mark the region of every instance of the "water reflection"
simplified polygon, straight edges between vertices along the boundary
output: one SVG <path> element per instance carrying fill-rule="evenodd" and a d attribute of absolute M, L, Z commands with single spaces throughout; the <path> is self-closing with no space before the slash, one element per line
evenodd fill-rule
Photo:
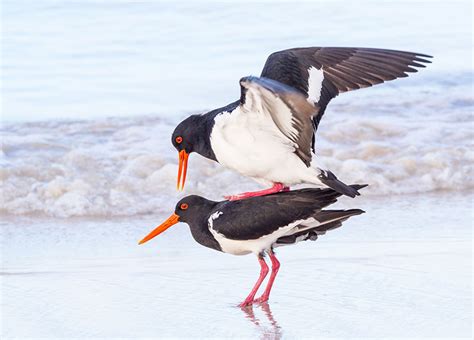
<path fill-rule="evenodd" d="M 269 304 L 267 302 L 254 306 L 257 308 L 261 309 L 266 319 L 262 322 L 255 314 L 253 305 L 240 308 L 245 314 L 246 318 L 252 322 L 258 329 L 261 335 L 261 339 L 280 339 L 282 336 L 282 329 L 274 318 Z"/>

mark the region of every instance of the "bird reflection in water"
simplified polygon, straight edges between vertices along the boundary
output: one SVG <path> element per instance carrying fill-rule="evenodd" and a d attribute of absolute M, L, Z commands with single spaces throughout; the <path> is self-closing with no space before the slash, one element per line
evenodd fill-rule
<path fill-rule="evenodd" d="M 241 310 L 245 313 L 245 317 L 255 325 L 258 329 L 261 335 L 261 339 L 281 339 L 282 335 L 282 330 L 273 316 L 272 312 L 268 303 L 264 302 L 256 306 L 261 308 L 268 322 L 261 322 L 259 318 L 256 317 L 254 312 L 253 305 L 249 305 L 241 308 Z"/>

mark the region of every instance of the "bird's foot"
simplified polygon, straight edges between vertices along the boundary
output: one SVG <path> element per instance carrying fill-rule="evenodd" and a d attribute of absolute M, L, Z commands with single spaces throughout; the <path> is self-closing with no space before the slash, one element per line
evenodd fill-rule
<path fill-rule="evenodd" d="M 275 193 L 282 192 L 286 192 L 290 190 L 290 188 L 286 186 L 285 186 L 281 183 L 275 183 L 271 188 L 259 191 L 249 192 L 245 192 L 240 194 L 224 196 L 224 198 L 230 201 L 233 201 L 245 199 L 253 197 L 263 196 Z"/>
<path fill-rule="evenodd" d="M 242 308 L 252 305 L 254 301 L 252 300 L 254 299 L 247 299 L 249 298 L 246 299 L 237 306 L 241 308 Z"/>
<path fill-rule="evenodd" d="M 268 296 L 262 295 L 262 296 L 258 298 L 253 300 L 253 303 L 255 303 L 259 304 L 267 302 L 269 298 Z"/>
<path fill-rule="evenodd" d="M 225 199 L 229 201 L 235 201 L 244 199 L 252 197 L 256 197 L 258 195 L 249 195 L 253 193 L 251 192 L 247 192 L 243 193 L 234 195 L 228 195 L 224 196 Z"/>

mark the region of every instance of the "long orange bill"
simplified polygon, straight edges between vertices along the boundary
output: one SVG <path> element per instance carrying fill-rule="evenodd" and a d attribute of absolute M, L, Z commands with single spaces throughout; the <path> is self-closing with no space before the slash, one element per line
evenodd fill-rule
<path fill-rule="evenodd" d="M 159 226 L 157 227 L 139 242 L 139 246 L 140 245 L 148 241 L 157 236 L 166 230 L 170 227 L 179 222 L 179 216 L 175 214 L 172 214 L 168 219 Z"/>
<path fill-rule="evenodd" d="M 183 190 L 186 178 L 187 170 L 188 159 L 189 155 L 185 150 L 181 150 L 179 153 L 179 166 L 178 171 L 177 186 L 177 190 Z M 181 181 L 182 178 L 182 183 Z"/>

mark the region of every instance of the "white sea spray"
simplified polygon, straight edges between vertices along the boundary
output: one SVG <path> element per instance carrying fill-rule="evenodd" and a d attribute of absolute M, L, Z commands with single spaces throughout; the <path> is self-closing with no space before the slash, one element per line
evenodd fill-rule
<path fill-rule="evenodd" d="M 176 122 L 165 121 L 158 117 L 148 116 L 137 118 L 112 118 L 89 121 L 57 121 L 7 124 L 2 129 L 2 140 L 0 177 L 2 181 L 2 213 L 7 214 L 43 214 L 60 217 L 79 216 L 117 216 L 158 212 L 170 201 L 176 201 L 181 194 L 176 194 L 177 153 L 170 143 L 170 137 Z M 322 122 L 317 137 L 316 164 L 331 170 L 345 183 L 369 183 L 369 188 L 363 190 L 363 195 L 385 195 L 419 193 L 442 190 L 453 191 L 471 190 L 474 186 L 472 165 L 474 158 L 471 104 L 462 106 L 452 104 L 438 105 L 434 111 L 428 98 L 418 98 L 404 106 L 398 106 L 391 98 L 380 98 L 375 102 L 368 102 L 362 107 L 335 104 L 328 111 Z M 223 195 L 260 188 L 257 184 L 193 153 L 189 162 L 189 171 L 185 194 L 196 193 L 218 201 Z"/>

